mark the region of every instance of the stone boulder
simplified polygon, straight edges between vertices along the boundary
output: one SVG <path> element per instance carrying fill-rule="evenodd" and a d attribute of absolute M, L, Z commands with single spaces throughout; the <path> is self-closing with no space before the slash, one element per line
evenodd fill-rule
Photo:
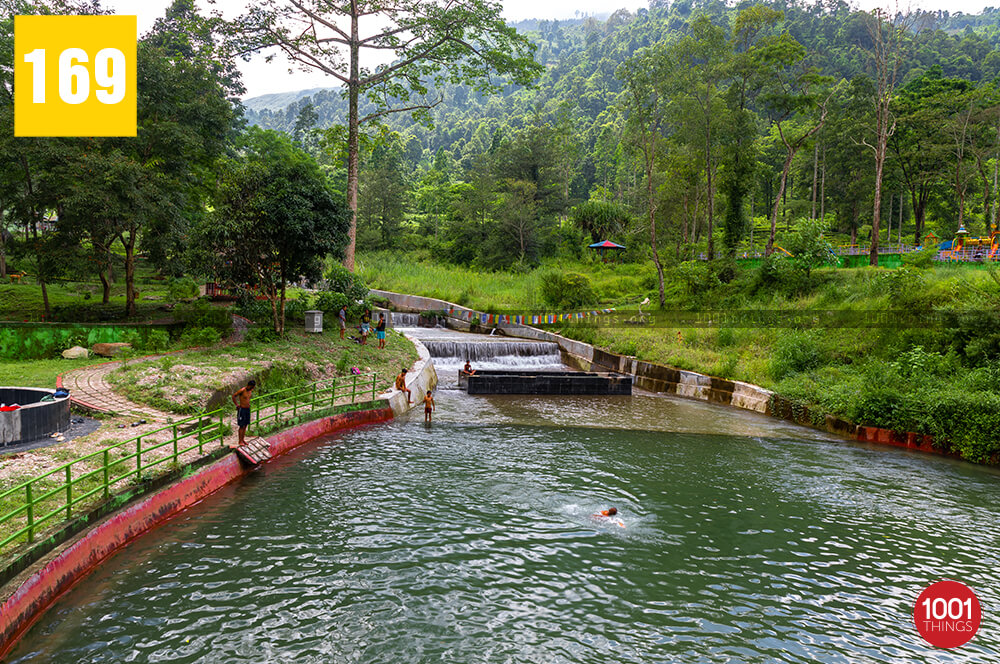
<path fill-rule="evenodd" d="M 75 346 L 62 352 L 62 357 L 68 359 L 86 359 L 89 357 L 89 353 L 87 349 L 79 346 Z"/>
<path fill-rule="evenodd" d="M 114 357 L 127 350 L 133 349 L 130 343 L 98 343 L 91 348 L 91 352 L 102 357 Z"/>

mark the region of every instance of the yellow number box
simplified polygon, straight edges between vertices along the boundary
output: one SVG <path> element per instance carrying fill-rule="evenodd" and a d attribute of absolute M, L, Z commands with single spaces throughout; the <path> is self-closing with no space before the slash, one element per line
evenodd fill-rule
<path fill-rule="evenodd" d="M 37 16 L 15 16 L 14 93 L 15 119 L 14 135 L 20 137 L 137 136 L 137 93 L 136 86 L 137 16 Z"/>

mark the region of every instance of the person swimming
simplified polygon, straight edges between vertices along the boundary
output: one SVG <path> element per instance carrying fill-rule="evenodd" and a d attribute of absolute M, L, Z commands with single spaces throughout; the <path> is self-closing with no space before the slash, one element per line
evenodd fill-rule
<path fill-rule="evenodd" d="M 615 518 L 618 513 L 617 509 L 613 506 L 592 515 L 592 517 L 596 519 L 607 520 L 625 529 L 625 524 L 621 519 Z"/>

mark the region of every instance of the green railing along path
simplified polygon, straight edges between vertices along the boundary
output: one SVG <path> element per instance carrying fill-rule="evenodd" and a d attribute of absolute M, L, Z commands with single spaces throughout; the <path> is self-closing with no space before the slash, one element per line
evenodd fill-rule
<path fill-rule="evenodd" d="M 198 456 L 205 455 L 205 447 L 219 441 L 223 446 L 229 429 L 225 419 L 234 415 L 229 407 L 190 417 L 83 456 L 1 492 L 0 493 L 0 554 L 11 545 L 35 541 L 39 534 L 82 513 L 84 502 L 90 506 L 109 499 L 117 484 L 130 482 L 139 483 L 165 464 L 177 468 L 183 455 L 197 450 Z M 251 400 L 251 416 L 255 435 L 262 435 L 303 414 L 330 409 L 343 404 L 376 399 L 377 374 L 367 374 L 315 382 L 304 387 L 296 387 L 257 396 Z"/>

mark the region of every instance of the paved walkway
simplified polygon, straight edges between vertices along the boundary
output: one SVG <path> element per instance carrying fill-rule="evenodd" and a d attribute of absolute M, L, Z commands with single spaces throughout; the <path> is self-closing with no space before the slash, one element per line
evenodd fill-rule
<path fill-rule="evenodd" d="M 170 419 L 176 420 L 179 416 L 171 414 L 132 402 L 114 392 L 112 386 L 105 380 L 108 374 L 120 367 L 121 362 L 112 362 L 95 366 L 86 367 L 65 373 L 61 377 L 61 384 L 70 391 L 71 401 L 79 406 L 94 411 L 105 413 L 139 417 L 152 422 L 166 423 Z M 156 359 L 163 356 L 153 356 L 139 361 Z M 134 363 L 138 360 L 129 360 Z"/>
<path fill-rule="evenodd" d="M 71 402 L 89 410 L 104 413 L 138 417 L 149 422 L 165 423 L 185 416 L 168 413 L 146 406 L 135 403 L 115 393 L 106 379 L 107 375 L 121 366 L 121 362 L 116 361 L 100 365 L 87 367 L 65 373 L 61 377 L 60 385 L 70 390 Z M 249 319 L 233 314 L 234 331 L 226 343 L 237 343 L 244 338 L 247 330 L 252 323 Z M 166 354 L 161 354 L 130 360 L 132 363 L 158 359 Z M 194 349 L 186 349 L 182 351 L 175 351 L 168 354 L 180 354 Z"/>

